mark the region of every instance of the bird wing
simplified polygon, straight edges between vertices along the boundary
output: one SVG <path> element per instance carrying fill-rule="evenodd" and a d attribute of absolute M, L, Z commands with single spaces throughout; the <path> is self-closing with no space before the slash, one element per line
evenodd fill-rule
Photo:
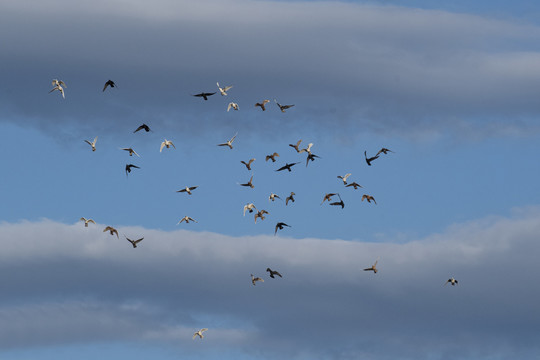
<path fill-rule="evenodd" d="M 232 106 L 232 102 L 228 104 L 227 111 L 228 112 Z"/>
<path fill-rule="evenodd" d="M 59 80 L 58 83 L 63 86 L 67 88 L 67 85 L 61 80 Z"/>
<path fill-rule="evenodd" d="M 89 141 L 88 140 L 84 140 L 86 143 L 92 146 L 92 143 Z"/>
<path fill-rule="evenodd" d="M 136 244 L 140 242 L 144 239 L 144 238 L 144 237 L 137 240 L 134 241 L 135 245 Z"/>
<path fill-rule="evenodd" d="M 86 221 L 86 218 L 82 217 L 78 220 L 83 221 L 87 222 Z"/>
<path fill-rule="evenodd" d="M 92 219 L 87 219 L 89 220 L 85 220 L 85 222 L 96 224 L 94 220 Z"/>
<path fill-rule="evenodd" d="M 160 148 L 160 152 L 162 152 L 162 149 L 165 147 L 166 143 L 164 142 L 162 142 Z"/>
<path fill-rule="evenodd" d="M 102 91 L 104 92 L 106 89 L 110 84 L 110 83 L 111 82 L 107 81 L 104 86 Z"/>

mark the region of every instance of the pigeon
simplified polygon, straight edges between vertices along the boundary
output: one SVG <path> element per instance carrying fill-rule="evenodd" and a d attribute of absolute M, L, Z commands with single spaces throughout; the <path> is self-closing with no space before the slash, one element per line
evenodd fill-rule
<path fill-rule="evenodd" d="M 104 92 L 107 88 L 109 85 L 112 88 L 116 87 L 116 85 L 113 81 L 109 79 L 105 84 L 102 91 Z"/>

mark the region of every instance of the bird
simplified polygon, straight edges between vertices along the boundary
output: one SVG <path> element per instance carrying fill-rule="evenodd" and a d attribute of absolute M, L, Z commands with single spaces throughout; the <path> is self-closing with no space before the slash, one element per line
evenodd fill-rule
<path fill-rule="evenodd" d="M 64 88 L 62 87 L 67 87 L 67 85 L 61 80 L 54 79 L 52 80 L 52 84 L 54 87 L 48 92 L 50 93 L 56 90 L 58 90 L 62 95 L 65 100 Z"/>
<path fill-rule="evenodd" d="M 217 92 L 210 93 L 200 92 L 202 93 L 191 95 L 197 97 L 201 97 L 205 99 L 203 100 L 208 100 L 208 97 L 215 94 Z"/>
<path fill-rule="evenodd" d="M 129 152 L 129 156 L 132 156 L 134 154 L 139 157 L 141 157 L 131 148 L 121 148 L 121 150 L 124 150 Z"/>
<path fill-rule="evenodd" d="M 127 240 L 132 244 L 133 248 L 136 248 L 138 243 L 142 241 L 144 238 L 145 237 L 135 240 L 129 239 L 128 237 L 124 235 Z"/>
<path fill-rule="evenodd" d="M 108 226 L 102 231 L 104 232 L 109 231 L 111 235 L 117 234 L 117 238 L 119 238 L 118 231 L 114 228 L 110 226 Z"/>
<path fill-rule="evenodd" d="M 264 282 L 264 279 L 263 279 L 259 277 L 254 277 L 253 273 L 252 275 L 251 273 L 251 280 L 253 285 L 255 286 L 257 281 Z"/>
<path fill-rule="evenodd" d="M 96 144 L 98 137 L 96 136 L 93 141 L 94 142 L 87 141 L 89 140 L 83 140 L 92 147 L 92 151 L 96 151 Z"/>
<path fill-rule="evenodd" d="M 198 222 L 194 219 L 186 215 L 187 216 L 185 216 L 181 219 L 180 220 L 177 224 L 177 225 L 185 221 L 186 223 L 190 223 L 188 222 L 192 221 L 197 223 Z"/>
<path fill-rule="evenodd" d="M 373 265 L 371 267 L 363 269 L 365 271 L 373 271 L 375 273 L 379 272 L 378 271 L 376 267 L 377 263 L 379 258 L 377 258 L 377 259 Z"/>
<path fill-rule="evenodd" d="M 286 169 L 290 172 L 292 171 L 291 168 L 293 166 L 297 164 L 299 164 L 299 162 L 295 163 L 290 163 L 290 164 L 288 163 L 280 168 L 274 171 L 281 171 Z"/>
<path fill-rule="evenodd" d="M 109 79 L 104 85 L 103 90 L 102 89 L 103 93 L 109 85 L 112 88 L 116 87 L 116 86 L 115 82 Z"/>
<path fill-rule="evenodd" d="M 285 201 L 286 203 L 286 207 L 288 204 L 289 200 L 293 202 L 295 202 L 294 195 L 296 194 L 293 192 L 291 192 L 289 196 L 288 196 Z"/>
<path fill-rule="evenodd" d="M 251 170 L 251 166 L 252 162 L 256 160 L 255 158 L 251 158 L 247 163 L 244 161 L 239 161 L 246 166 L 248 170 Z"/>
<path fill-rule="evenodd" d="M 227 146 L 231 149 L 233 149 L 233 148 L 232 144 L 236 137 L 238 133 L 236 133 L 231 139 L 224 143 L 219 144 L 216 146 Z"/>
<path fill-rule="evenodd" d="M 284 226 L 291 227 L 291 226 L 287 224 L 282 222 L 278 222 L 275 227 L 275 231 L 274 235 L 276 235 L 278 229 L 281 230 L 282 230 Z"/>
<path fill-rule="evenodd" d="M 261 210 L 259 211 L 254 215 L 254 219 L 255 223 L 257 222 L 257 218 L 261 218 L 261 220 L 264 220 L 265 218 L 264 214 L 270 214 L 265 210 Z"/>
<path fill-rule="evenodd" d="M 253 203 L 249 203 L 245 205 L 244 204 L 243 211 L 243 215 L 245 216 L 246 211 L 250 211 L 248 212 L 251 213 L 255 210 L 253 209 L 257 210 L 254 204 Z"/>
<path fill-rule="evenodd" d="M 313 143 L 309 143 L 307 147 L 307 148 L 300 149 L 298 152 L 300 153 L 304 152 L 308 152 L 306 153 L 311 154 L 311 148 L 313 145 Z"/>
<path fill-rule="evenodd" d="M 445 285 L 449 283 L 453 286 L 457 285 L 458 284 L 458 280 L 454 279 L 454 277 L 452 277 L 446 281 Z"/>
<path fill-rule="evenodd" d="M 126 164 L 125 170 L 126 174 L 127 177 L 129 172 L 130 173 L 132 168 L 135 168 L 140 169 L 140 167 L 132 164 Z"/>
<path fill-rule="evenodd" d="M 321 206 L 327 199 L 330 203 L 332 197 L 338 194 L 336 193 L 326 193 L 324 197 L 322 203 L 321 201 Z"/>
<path fill-rule="evenodd" d="M 83 217 L 82 218 L 81 216 L 80 221 L 84 221 L 85 225 L 85 227 L 88 227 L 88 224 L 91 223 L 96 224 L 94 220 L 92 219 L 87 219 Z"/>
<path fill-rule="evenodd" d="M 355 182 L 345 185 L 345 187 L 352 187 L 350 186 L 354 187 L 355 190 L 359 188 L 357 187 L 362 187 L 361 185 L 356 183 L 357 182 Z"/>
<path fill-rule="evenodd" d="M 344 176 L 338 176 L 336 177 L 342 179 L 342 180 L 345 186 L 347 183 L 347 179 L 350 175 L 351 177 L 351 173 L 348 173 Z"/>
<path fill-rule="evenodd" d="M 338 202 L 333 202 L 328 205 L 337 206 L 341 206 L 343 210 L 344 206 L 344 203 L 342 199 L 340 197 L 340 201 Z"/>
<path fill-rule="evenodd" d="M 193 334 L 193 339 L 195 339 L 198 335 L 200 339 L 203 339 L 204 337 L 203 332 L 208 330 L 207 328 L 203 328 L 199 330 Z"/>
<path fill-rule="evenodd" d="M 317 158 L 321 158 L 320 157 L 312 153 L 310 153 L 307 155 L 306 162 L 306 167 L 307 167 L 310 161 L 314 161 L 316 157 Z"/>
<path fill-rule="evenodd" d="M 62 86 L 67 88 L 67 86 L 62 80 L 54 79 L 52 81 L 52 85 L 55 86 Z"/>
<path fill-rule="evenodd" d="M 261 102 L 262 103 L 257 102 L 255 105 L 256 108 L 257 106 L 261 107 L 262 111 L 265 111 L 265 104 L 271 101 L 266 99 Z"/>
<path fill-rule="evenodd" d="M 275 274 L 276 275 L 282 278 L 282 275 L 277 271 L 272 270 L 269 268 L 267 268 L 266 271 L 269 272 L 269 276 L 272 278 L 275 278 Z"/>
<path fill-rule="evenodd" d="M 386 155 L 389 151 L 390 152 L 394 153 L 395 152 L 391 150 L 383 147 L 384 148 L 382 148 L 377 152 L 376 156 L 377 156 L 382 153 Z"/>
<path fill-rule="evenodd" d="M 291 144 L 289 144 L 289 146 L 294 148 L 299 154 L 300 151 L 299 146 L 302 141 L 302 139 L 301 139 L 295 144 L 297 145 Z"/>
<path fill-rule="evenodd" d="M 280 109 L 282 113 L 285 113 L 285 110 L 294 106 L 296 105 L 292 104 L 294 105 L 282 105 L 278 103 L 276 99 L 274 99 L 275 102 Z"/>
<path fill-rule="evenodd" d="M 254 185 L 252 183 L 253 176 L 252 175 L 250 179 L 247 183 L 241 184 L 238 185 L 249 187 L 248 186 L 251 188 L 254 188 Z"/>
<path fill-rule="evenodd" d="M 275 162 L 276 160 L 275 158 L 276 156 L 279 157 L 279 154 L 276 152 L 272 153 L 274 154 L 266 155 L 266 160 L 264 161 L 272 160 L 272 162 Z"/>
<path fill-rule="evenodd" d="M 375 156 L 370 158 L 367 157 L 367 153 L 366 151 L 364 152 L 365 156 L 366 163 L 370 166 L 371 166 L 371 162 L 378 158 L 380 156 L 378 155 Z"/>
<path fill-rule="evenodd" d="M 238 109 L 239 111 L 239 105 L 237 103 L 231 102 L 230 102 L 227 107 L 227 111 L 228 113 L 230 109 L 233 108 L 233 110 L 237 111 Z"/>
<path fill-rule="evenodd" d="M 221 95 L 224 96 L 228 95 L 227 94 L 227 91 L 231 89 L 234 86 L 228 86 L 220 87 L 219 83 L 217 81 L 217 85 Z"/>
<path fill-rule="evenodd" d="M 192 192 L 190 192 L 198 187 L 199 186 L 193 186 L 191 187 L 186 187 L 180 190 L 176 191 L 177 192 L 185 192 L 189 194 L 190 195 L 192 195 Z"/>
<path fill-rule="evenodd" d="M 163 147 L 170 148 L 170 146 L 174 146 L 172 147 L 176 149 L 175 146 L 172 141 L 165 139 L 164 140 L 161 144 L 160 148 L 160 152 L 162 152 Z"/>
<path fill-rule="evenodd" d="M 135 133 L 141 130 L 145 130 L 147 132 L 151 131 L 151 130 L 148 125 L 147 125 L 143 123 L 143 124 L 138 127 L 133 133 Z"/>
<path fill-rule="evenodd" d="M 275 201 L 275 198 L 277 198 L 281 200 L 281 199 L 277 194 L 271 193 L 269 197 L 269 201 L 273 201 L 271 202 Z"/>
<path fill-rule="evenodd" d="M 371 203 L 372 200 L 375 204 L 377 204 L 373 196 L 365 194 L 362 197 L 361 201 L 365 200 L 363 199 L 367 200 L 367 202 Z"/>

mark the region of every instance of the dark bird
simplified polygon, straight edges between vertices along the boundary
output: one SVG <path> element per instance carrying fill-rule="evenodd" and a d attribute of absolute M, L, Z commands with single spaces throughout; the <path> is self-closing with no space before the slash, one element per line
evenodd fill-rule
<path fill-rule="evenodd" d="M 445 285 L 449 283 L 451 283 L 452 286 L 454 286 L 458 284 L 458 280 L 457 280 L 452 277 L 449 279 L 448 279 L 446 283 L 445 284 Z"/>
<path fill-rule="evenodd" d="M 191 187 L 186 187 L 183 189 L 176 191 L 177 192 L 185 192 L 189 194 L 190 195 L 192 195 L 192 192 L 190 192 L 198 187 L 199 186 L 193 186 Z"/>
<path fill-rule="evenodd" d="M 113 82 L 115 81 L 109 80 L 105 83 L 105 84 L 103 88 L 103 93 L 107 88 L 109 86 L 112 88 L 117 87 L 115 83 Z"/>
<path fill-rule="evenodd" d="M 102 231 L 104 232 L 109 231 L 111 235 L 117 234 L 117 238 L 119 238 L 118 231 L 114 228 L 110 226 L 108 226 Z"/>
<path fill-rule="evenodd" d="M 288 204 L 289 200 L 293 202 L 295 202 L 294 195 L 296 194 L 293 192 L 291 192 L 289 196 L 288 196 L 285 201 L 286 203 L 286 207 Z"/>
<path fill-rule="evenodd" d="M 326 193 L 324 197 L 322 203 L 321 201 L 321 206 L 327 199 L 330 203 L 332 197 L 338 194 L 336 193 Z"/>
<path fill-rule="evenodd" d="M 267 268 L 266 271 L 269 272 L 269 276 L 272 278 L 275 278 L 275 274 L 276 275 L 282 278 L 282 276 L 278 271 L 274 271 L 269 268 Z"/>
<path fill-rule="evenodd" d="M 363 153 L 365 153 L 365 157 L 366 163 L 370 166 L 371 166 L 371 162 L 378 158 L 379 156 L 380 155 L 373 156 L 375 157 L 368 158 L 367 155 L 366 151 Z"/>
<path fill-rule="evenodd" d="M 255 275 L 251 274 L 252 283 L 255 287 L 257 281 L 264 282 L 264 279 L 263 279 L 259 277 L 255 277 L 253 276 Z"/>
<path fill-rule="evenodd" d="M 288 163 L 275 171 L 281 171 L 287 169 L 290 173 L 291 171 L 291 167 L 297 164 L 299 164 L 298 162 L 296 163 L 290 163 L 290 164 Z"/>
<path fill-rule="evenodd" d="M 341 206 L 343 210 L 344 206 L 344 203 L 339 194 L 337 194 L 340 199 L 340 201 L 338 202 L 334 202 L 330 203 L 330 205 L 335 206 Z"/>
<path fill-rule="evenodd" d="M 281 230 L 282 230 L 284 226 L 291 227 L 291 226 L 287 224 L 282 222 L 278 222 L 275 227 L 275 236 L 276 234 L 278 229 Z"/>
<path fill-rule="evenodd" d="M 365 271 L 373 271 L 375 273 L 379 272 L 378 271 L 376 267 L 377 263 L 379 258 L 377 258 L 377 259 L 373 265 L 371 267 L 363 269 Z"/>
<path fill-rule="evenodd" d="M 285 113 L 285 110 L 294 106 L 296 105 L 292 104 L 294 105 L 282 105 L 278 103 L 276 99 L 274 99 L 275 102 L 279 108 L 280 108 L 281 112 Z"/>
<path fill-rule="evenodd" d="M 375 204 L 377 204 L 373 196 L 371 196 L 366 194 L 365 193 L 362 197 L 361 201 L 366 200 L 367 200 L 370 204 L 372 200 Z"/>
<path fill-rule="evenodd" d="M 276 156 L 279 157 L 279 154 L 277 152 L 273 152 L 275 153 L 266 156 L 266 160 L 264 161 L 272 160 L 272 162 L 275 162 L 276 160 L 275 158 Z"/>
<path fill-rule="evenodd" d="M 125 171 L 126 171 L 126 175 L 127 177 L 129 172 L 130 173 L 132 168 L 135 168 L 139 169 L 141 168 L 137 166 L 132 164 L 126 164 Z"/>
<path fill-rule="evenodd" d="M 248 186 L 251 188 L 254 188 L 254 185 L 252 183 L 253 176 L 252 175 L 250 179 L 247 183 L 241 184 L 238 185 L 249 187 Z"/>
<path fill-rule="evenodd" d="M 254 216 L 255 223 L 257 222 L 257 218 L 260 218 L 262 220 L 266 219 L 265 218 L 264 214 L 270 214 L 265 210 L 261 210 L 257 212 Z"/>
<path fill-rule="evenodd" d="M 242 161 L 240 162 L 246 166 L 248 170 L 251 170 L 251 166 L 252 162 L 256 160 L 255 158 L 251 158 L 247 163 L 244 161 Z"/>
<path fill-rule="evenodd" d="M 289 144 L 289 146 L 294 148 L 299 154 L 300 151 L 299 146 L 302 141 L 302 139 L 301 139 L 295 144 L 297 145 L 291 144 Z"/>
<path fill-rule="evenodd" d="M 307 167 L 310 161 L 314 161 L 316 157 L 317 158 L 321 158 L 320 157 L 312 153 L 310 153 L 307 155 L 306 162 L 306 167 Z"/>
<path fill-rule="evenodd" d="M 260 104 L 258 101 L 255 105 L 256 108 L 257 106 L 261 107 L 262 111 L 265 111 L 265 104 L 271 101 L 268 100 L 266 99 L 261 102 Z"/>
<path fill-rule="evenodd" d="M 203 100 L 208 100 L 208 97 L 213 95 L 217 92 L 209 93 L 202 92 L 202 93 L 191 95 L 197 97 L 201 97 L 205 99 Z"/>
<path fill-rule="evenodd" d="M 386 153 L 390 152 L 394 153 L 395 152 L 388 149 L 383 147 L 384 148 L 380 148 L 382 149 L 378 151 L 376 155 L 377 156 L 382 153 L 384 154 L 388 154 Z"/>
<path fill-rule="evenodd" d="M 145 130 L 147 132 L 151 131 L 151 130 L 148 125 L 147 125 L 143 123 L 143 124 L 138 127 L 134 132 L 135 133 L 141 130 Z"/>
<path fill-rule="evenodd" d="M 124 235 L 128 241 L 132 244 L 133 248 L 136 248 L 138 243 L 142 241 L 144 238 L 145 237 L 135 240 L 129 239 L 128 237 Z"/>
<path fill-rule="evenodd" d="M 352 183 L 344 186 L 347 187 L 352 187 L 350 186 L 354 187 L 355 190 L 359 188 L 359 187 L 361 188 L 363 187 L 355 182 Z"/>

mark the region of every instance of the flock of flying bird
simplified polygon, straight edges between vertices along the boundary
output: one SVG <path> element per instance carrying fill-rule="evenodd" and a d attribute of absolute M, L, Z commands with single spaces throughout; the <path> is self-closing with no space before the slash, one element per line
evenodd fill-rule
<path fill-rule="evenodd" d="M 293 144 L 288 144 L 299 154 L 306 153 L 306 167 L 316 159 L 320 157 L 312 152 L 313 143 L 309 143 L 305 148 L 301 148 L 302 139 Z M 257 224 L 257 219 L 264 220 L 269 212 L 263 209 L 258 210 L 253 203 L 247 203 L 243 209 L 243 214 L 254 213 L 254 220 Z M 321 205 L 328 201 L 329 205 L 344 208 L 345 204 L 339 193 L 325 193 Z M 191 96 L 199 97 L 207 101 L 209 97 L 219 92 L 224 97 L 233 86 L 221 86 L 217 82 L 218 92 L 202 92 Z M 383 147 L 373 156 L 368 157 L 367 151 L 364 152 L 365 162 L 369 166 L 383 154 L 393 153 L 393 151 Z M 53 87 L 49 92 L 59 91 L 64 99 L 66 85 L 62 80 L 54 79 L 52 83 Z M 364 186 L 355 182 L 347 183 L 351 173 L 337 176 L 342 182 L 345 187 L 351 187 L 356 190 Z M 286 170 L 290 173 L 294 167 L 301 162 L 287 163 L 274 171 L 278 172 Z M 233 137 L 217 146 L 233 149 L 233 144 L 238 134 L 237 132 Z M 274 236 L 280 230 L 291 226 L 279 220 L 274 227 Z M 172 141 L 165 139 L 160 146 L 160 152 L 171 147 L 176 148 Z M 265 98 L 262 102 L 257 102 L 254 106 L 266 112 L 266 105 L 271 101 Z M 199 186 L 186 186 L 176 192 L 190 194 Z M 118 230 L 111 226 L 107 226 L 103 231 L 119 238 Z M 183 223 L 198 222 L 191 217 L 186 215 L 178 221 L 177 225 Z M 247 161 L 240 161 L 248 171 L 252 171 L 251 166 L 256 159 L 252 158 Z M 363 194 L 361 201 L 365 200 L 369 203 L 377 204 L 374 197 L 368 194 Z M 281 156 L 276 152 L 265 156 L 265 161 L 276 162 L 276 157 Z M 141 169 L 135 164 L 126 164 L 125 170 L 126 176 L 134 169 Z M 203 328 L 193 333 L 193 340 L 197 337 L 203 340 L 203 332 L 207 331 L 207 328 Z M 152 131 L 148 125 L 142 124 L 132 132 L 136 133 L 142 130 L 148 132 Z M 282 278 L 282 274 L 277 271 L 267 268 L 270 278 L 278 277 Z M 273 100 L 282 112 L 296 105 L 282 105 L 275 99 Z M 124 235 L 134 248 L 145 238 L 131 239 Z M 379 258 L 372 265 L 363 271 L 372 271 L 375 275 L 378 271 L 377 265 Z M 108 87 L 113 88 L 117 87 L 114 81 L 108 79 L 103 88 L 103 93 Z M 97 135 L 93 141 L 83 140 L 90 146 L 92 151 L 96 151 Z M 285 199 L 286 206 L 291 202 L 295 202 L 295 193 L 291 192 Z M 231 109 L 238 111 L 240 106 L 236 103 L 230 102 L 227 106 L 227 112 Z M 141 157 L 131 148 L 119 148 L 132 156 Z M 251 275 L 251 280 L 253 287 L 258 282 L 264 282 L 263 278 Z M 238 184 L 245 187 L 254 188 L 252 175 L 248 182 Z M 88 227 L 89 223 L 96 224 L 94 220 L 81 217 L 80 221 L 84 221 L 84 226 Z M 453 286 L 458 284 L 457 280 L 452 277 L 446 281 L 445 285 L 449 283 Z M 273 203 L 276 198 L 282 200 L 277 194 L 271 193 L 268 198 Z M 340 201 L 332 200 L 336 195 Z"/>

